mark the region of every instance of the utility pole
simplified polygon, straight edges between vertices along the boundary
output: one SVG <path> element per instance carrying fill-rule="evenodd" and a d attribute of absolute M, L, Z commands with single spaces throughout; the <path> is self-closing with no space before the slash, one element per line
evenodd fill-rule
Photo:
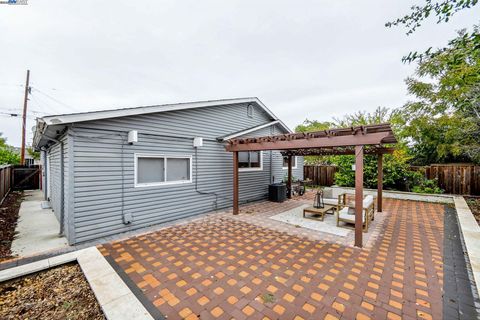
<path fill-rule="evenodd" d="M 22 135 L 21 156 L 21 164 L 25 166 L 25 150 L 26 130 L 26 118 L 27 110 L 28 94 L 30 90 L 29 85 L 30 70 L 27 70 L 26 83 L 25 87 L 24 104 L 23 108 L 22 129 Z"/>

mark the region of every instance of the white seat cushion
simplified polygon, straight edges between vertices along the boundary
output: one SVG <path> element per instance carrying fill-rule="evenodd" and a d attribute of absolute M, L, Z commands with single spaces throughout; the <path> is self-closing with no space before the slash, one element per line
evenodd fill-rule
<path fill-rule="evenodd" d="M 353 223 L 355 223 L 355 214 L 350 214 L 349 212 L 349 208 L 347 207 L 345 207 L 339 211 L 339 218 L 340 218 L 344 220 L 348 220 L 352 222 Z M 365 222 L 365 216 L 362 211 L 362 221 Z"/>
<path fill-rule="evenodd" d="M 374 199 L 372 195 L 369 195 L 365 197 L 363 201 L 363 208 L 365 209 L 369 207 L 373 204 Z"/>

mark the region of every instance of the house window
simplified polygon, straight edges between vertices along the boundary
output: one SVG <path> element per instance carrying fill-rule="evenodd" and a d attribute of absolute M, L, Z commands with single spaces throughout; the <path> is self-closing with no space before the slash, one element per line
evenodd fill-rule
<path fill-rule="evenodd" d="M 263 165 L 262 152 L 260 151 L 248 151 L 246 152 L 239 152 L 238 155 L 238 162 L 239 170 L 242 171 L 258 171 L 263 169 Z"/>
<path fill-rule="evenodd" d="M 282 168 L 284 169 L 288 169 L 288 156 L 284 156 L 283 159 L 283 163 Z M 297 158 L 298 157 L 294 156 L 292 158 L 292 169 L 297 169 Z"/>
<path fill-rule="evenodd" d="M 152 186 L 172 184 L 192 183 L 191 172 L 191 156 L 169 156 L 145 154 L 135 154 L 135 187 Z"/>
<path fill-rule="evenodd" d="M 247 107 L 247 116 L 251 118 L 253 117 L 253 105 L 249 104 Z"/>

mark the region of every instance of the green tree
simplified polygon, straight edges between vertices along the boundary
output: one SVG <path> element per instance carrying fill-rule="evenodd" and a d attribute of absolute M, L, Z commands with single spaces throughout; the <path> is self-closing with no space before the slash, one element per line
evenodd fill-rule
<path fill-rule="evenodd" d="M 435 16 L 437 17 L 437 23 L 448 22 L 453 15 L 462 10 L 471 8 L 478 4 L 478 0 L 446 0 L 438 2 L 434 2 L 431 0 L 426 0 L 424 5 L 415 5 L 411 7 L 411 12 L 404 16 L 393 21 L 385 23 L 387 27 L 399 26 L 402 25 L 407 28 L 407 35 L 411 34 L 416 31 L 417 28 L 421 26 L 422 22 L 430 17 Z"/>
<path fill-rule="evenodd" d="M 36 151 L 30 146 L 26 148 L 27 153 L 34 159 L 37 160 L 41 159 L 40 158 L 40 152 Z"/>
<path fill-rule="evenodd" d="M 408 103 L 399 111 L 403 119 L 404 123 L 399 133 L 401 137 L 409 141 L 417 164 L 423 165 L 438 162 L 455 162 L 464 161 L 480 163 L 480 48 L 467 37 L 465 31 L 461 31 L 456 39 L 452 40 L 446 48 L 440 49 L 429 56 L 423 57 L 419 62 L 414 76 L 406 80 L 408 92 L 417 99 Z M 479 29 L 475 26 L 474 33 L 480 38 Z"/>
<path fill-rule="evenodd" d="M 384 178 L 383 182 L 385 190 L 386 189 L 410 191 L 412 186 L 413 174 L 410 170 L 410 166 L 409 162 L 411 158 L 405 148 L 396 149 L 393 154 L 387 154 L 383 156 L 384 164 Z M 338 167 L 338 171 L 335 175 L 335 183 L 340 186 L 351 187 L 355 186 L 355 171 L 351 169 L 355 161 L 354 156 L 349 155 L 347 156 L 332 156 L 330 162 Z M 364 187 L 376 189 L 377 185 L 377 156 L 371 155 L 365 155 L 364 160 Z"/>
<path fill-rule="evenodd" d="M 20 156 L 16 150 L 15 149 L 15 148 L 7 144 L 6 140 L 3 136 L 2 138 L 2 133 L 0 133 L 0 165 L 9 164 L 19 164 L 20 162 Z"/>
<path fill-rule="evenodd" d="M 301 132 L 316 131 L 334 128 L 383 123 L 390 123 L 394 131 L 398 130 L 404 122 L 400 114 L 395 110 L 379 107 L 373 112 L 359 111 L 352 114 L 348 114 L 340 118 L 334 118 L 332 122 L 325 122 L 311 121 L 305 122 L 301 125 L 296 127 L 296 132 Z M 388 154 L 384 156 L 384 187 L 387 189 L 410 190 L 413 178 L 413 173 L 409 171 L 411 157 L 408 149 L 405 143 L 400 142 L 396 147 L 397 150 L 392 154 Z M 350 187 L 354 186 L 354 180 L 355 172 L 351 169 L 354 162 L 354 156 L 348 155 L 343 155 L 339 156 L 313 156 L 305 157 L 306 164 L 330 164 L 338 166 L 338 170 L 335 176 L 335 183 L 340 186 L 346 186 Z M 376 188 L 377 184 L 377 157 L 373 155 L 366 155 L 364 159 L 364 185 L 369 188 Z"/>
<path fill-rule="evenodd" d="M 295 128 L 295 132 L 309 132 L 320 131 L 324 130 L 329 129 L 334 126 L 334 123 L 330 122 L 321 122 L 314 120 L 310 120 L 306 119 L 303 123 L 299 125 Z"/>
<path fill-rule="evenodd" d="M 433 50 L 432 47 L 422 53 L 412 52 L 402 60 L 409 63 L 417 62 L 418 66 L 414 75 L 406 80 L 407 88 L 410 94 L 415 96 L 415 100 L 406 104 L 400 112 L 404 122 L 399 134 L 405 141 L 409 141 L 413 156 L 414 163 L 424 165 L 437 162 L 447 162 L 470 161 L 480 164 L 480 35 L 478 26 L 474 26 L 472 31 L 461 30 L 455 39 L 449 41 L 446 47 Z M 432 17 L 437 17 L 437 23 L 447 23 L 451 17 L 460 11 L 472 8 L 478 4 L 478 0 L 450 0 L 436 1 L 426 0 L 424 4 L 412 6 L 410 13 L 404 16 L 386 24 L 387 27 L 404 26 L 407 30 L 407 35 L 412 34 L 426 20 Z"/>

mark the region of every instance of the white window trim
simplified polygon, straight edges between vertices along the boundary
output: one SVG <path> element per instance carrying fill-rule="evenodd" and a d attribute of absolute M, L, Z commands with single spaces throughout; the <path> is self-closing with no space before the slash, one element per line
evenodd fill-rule
<path fill-rule="evenodd" d="M 298 167 L 298 160 L 297 156 L 292 157 L 295 158 L 295 166 L 292 166 L 292 169 L 297 169 Z M 282 159 L 282 169 L 288 169 L 288 166 L 284 167 L 283 166 L 283 156 Z"/>
<path fill-rule="evenodd" d="M 263 151 L 260 151 L 260 167 L 256 168 L 238 168 L 239 172 L 250 172 L 259 171 L 263 171 Z"/>
<path fill-rule="evenodd" d="M 182 155 L 160 154 L 138 153 L 134 153 L 134 188 L 141 187 L 150 187 L 171 185 L 175 185 L 188 184 L 193 182 L 193 176 L 192 178 L 193 169 L 192 171 L 193 164 L 192 159 L 192 155 Z M 166 180 L 168 165 L 168 158 L 189 159 L 189 167 L 190 171 L 189 175 L 190 179 L 189 180 L 169 181 L 160 182 L 142 183 L 138 183 L 137 168 L 138 170 L 138 158 L 163 158 L 164 160 L 165 171 L 164 174 Z"/>

